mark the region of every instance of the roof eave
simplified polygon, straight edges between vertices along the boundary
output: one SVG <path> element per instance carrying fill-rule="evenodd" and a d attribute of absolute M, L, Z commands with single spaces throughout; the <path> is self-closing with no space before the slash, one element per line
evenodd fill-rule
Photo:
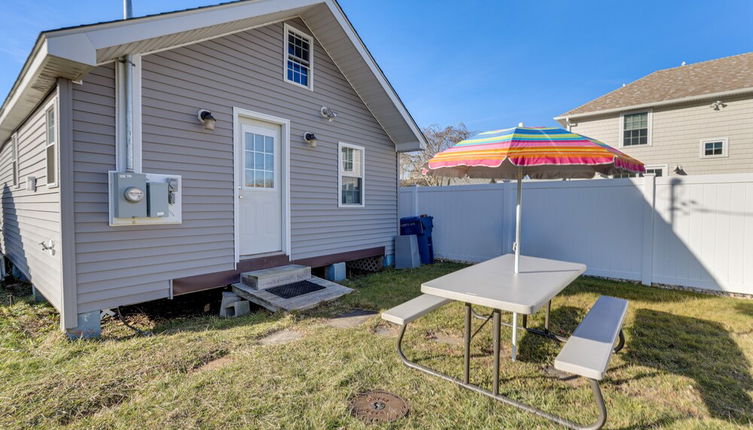
<path fill-rule="evenodd" d="M 554 120 L 563 125 L 567 124 L 568 119 L 572 119 L 610 114 L 640 109 L 665 106 L 722 97 L 741 95 L 749 93 L 753 93 L 753 87 L 747 87 L 738 89 L 698 95 L 640 104 L 624 106 L 614 108 L 560 115 L 553 118 Z"/>
<path fill-rule="evenodd" d="M 381 113 L 372 111 L 379 121 L 380 116 L 396 118 L 402 117 L 403 126 L 393 120 L 391 125 L 380 122 L 399 152 L 422 150 L 426 144 L 425 138 L 415 122 L 335 0 L 295 0 L 273 1 L 258 0 L 225 4 L 212 7 L 133 19 L 64 29 L 42 33 L 0 111 L 0 142 L 4 142 L 23 119 L 27 117 L 41 100 L 41 89 L 46 94 L 55 85 L 49 78 L 57 71 L 56 77 L 78 80 L 87 74 L 92 68 L 126 54 L 147 53 L 136 49 L 141 41 L 236 21 L 242 16 L 251 18 L 280 15 L 289 11 L 295 15 L 316 5 L 326 5 L 345 32 L 356 50 L 366 63 L 395 110 Z M 392 127 L 405 128 L 399 133 L 390 133 Z M 47 81 L 39 85 L 38 76 L 47 76 Z M 162 48 L 171 49 L 176 46 Z"/>

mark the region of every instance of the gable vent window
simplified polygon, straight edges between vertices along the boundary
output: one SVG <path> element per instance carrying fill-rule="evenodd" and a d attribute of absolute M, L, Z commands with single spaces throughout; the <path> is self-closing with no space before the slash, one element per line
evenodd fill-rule
<path fill-rule="evenodd" d="M 313 89 L 312 69 L 313 65 L 313 45 L 311 37 L 285 24 L 286 45 L 285 54 L 285 80 L 292 83 L 305 87 L 309 89 Z"/>
<path fill-rule="evenodd" d="M 705 139 L 701 140 L 701 158 L 712 158 L 727 157 L 728 143 L 727 138 L 715 138 L 711 139 Z"/>
<path fill-rule="evenodd" d="M 650 123 L 651 117 L 650 112 L 638 112 L 640 113 L 622 114 L 622 146 L 650 145 L 649 135 L 650 137 Z"/>

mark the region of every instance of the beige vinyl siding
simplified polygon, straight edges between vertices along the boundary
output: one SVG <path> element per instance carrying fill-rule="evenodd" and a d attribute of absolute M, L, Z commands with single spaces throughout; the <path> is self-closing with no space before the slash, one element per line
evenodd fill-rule
<path fill-rule="evenodd" d="M 703 174 L 732 173 L 753 172 L 753 97 L 749 96 L 721 100 L 728 105 L 716 112 L 709 106 L 714 100 L 653 108 L 652 113 L 651 146 L 625 147 L 620 149 L 649 165 L 667 165 L 670 175 L 675 167 L 680 165 L 688 175 Z M 619 147 L 620 114 L 584 118 L 579 118 L 577 126 L 572 127 L 573 131 L 601 140 L 615 147 Z M 728 157 L 718 158 L 700 158 L 700 140 L 708 138 L 728 138 Z"/>
<path fill-rule="evenodd" d="M 52 93 L 17 130 L 19 175 L 17 188 L 12 185 L 12 158 L 13 146 L 10 138 L 0 151 L 0 182 L 3 186 L 2 201 L 2 233 L 0 243 L 2 253 L 13 262 L 16 267 L 29 277 L 33 284 L 56 309 L 61 309 L 62 293 L 60 248 L 61 250 L 59 187 L 47 187 L 45 150 L 46 144 L 46 112 L 50 102 L 54 102 L 56 94 Z M 26 191 L 26 181 L 29 175 L 37 178 L 37 191 Z M 53 240 L 56 250 L 53 255 L 43 250 L 40 243 Z M 58 112 L 55 117 L 58 122 L 60 117 Z"/>
<path fill-rule="evenodd" d="M 291 120 L 290 164 L 292 258 L 304 258 L 384 245 L 392 253 L 392 237 L 397 233 L 396 154 L 392 142 L 319 44 L 314 42 L 314 92 L 283 80 L 283 23 L 268 26 L 142 57 L 142 139 L 144 172 L 183 175 L 183 224 L 175 226 L 152 226 L 108 227 L 107 171 L 115 168 L 114 132 L 114 66 L 100 66 L 74 89 L 74 157 L 76 248 L 79 312 L 121 304 L 141 302 L 168 295 L 170 279 L 234 269 L 233 106 Z M 337 141 L 365 146 L 365 208 L 338 208 Z M 214 131 L 206 131 L 195 117 L 199 107 L 211 110 L 218 122 Z M 339 114 L 331 124 L 319 116 L 320 106 L 329 106 Z M 306 130 L 315 132 L 319 141 L 317 148 L 309 148 L 301 138 Z M 299 19 L 291 24 L 311 35 Z"/>

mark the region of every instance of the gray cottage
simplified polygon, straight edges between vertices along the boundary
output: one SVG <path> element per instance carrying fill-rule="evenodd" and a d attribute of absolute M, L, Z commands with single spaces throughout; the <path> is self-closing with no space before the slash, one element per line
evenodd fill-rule
<path fill-rule="evenodd" d="M 391 255 L 398 224 L 398 152 L 421 150 L 425 144 L 423 135 L 335 0 L 255 0 L 42 32 L 0 111 L 0 173 L 3 186 L 1 252 L 61 314 L 61 328 L 74 334 L 98 318 L 102 310 L 236 283 L 241 272 L 296 263 L 316 267 L 361 258 Z"/>

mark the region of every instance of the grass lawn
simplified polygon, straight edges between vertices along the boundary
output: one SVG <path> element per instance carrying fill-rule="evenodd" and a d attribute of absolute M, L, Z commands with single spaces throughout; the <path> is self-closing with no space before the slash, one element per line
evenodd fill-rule
<path fill-rule="evenodd" d="M 549 422 L 403 366 L 395 353 L 395 332 L 376 315 L 357 328 L 336 328 L 325 324 L 326 319 L 353 308 L 384 310 L 419 294 L 419 283 L 464 267 L 452 262 L 406 271 L 389 270 L 347 282 L 356 292 L 341 300 L 310 312 L 276 316 L 262 310 L 237 319 L 150 312 L 129 310 L 128 322 L 156 333 L 150 337 L 136 337 L 117 320 L 106 320 L 102 340 L 68 342 L 58 330 L 58 315 L 49 305 L 32 302 L 27 286 L 0 287 L 0 428 L 58 427 L 89 428 L 216 428 L 347 429 L 367 427 L 349 414 L 349 398 L 364 390 L 382 389 L 396 393 L 410 402 L 410 415 L 383 428 L 437 429 L 554 428 Z M 631 300 L 625 326 L 626 348 L 614 356 L 602 388 L 608 409 L 607 428 L 732 428 L 749 426 L 753 420 L 753 301 L 650 288 L 632 284 L 582 277 L 553 301 L 552 314 L 553 327 L 570 332 L 601 293 Z M 536 336 L 522 336 L 518 363 L 509 362 L 509 330 L 503 329 L 502 393 L 580 422 L 592 421 L 596 416 L 588 384 L 581 380 L 565 382 L 546 376 L 541 369 L 554 360 L 560 345 Z M 463 319 L 462 304 L 450 304 L 410 326 L 405 343 L 407 353 L 418 361 L 459 377 L 462 370 L 462 345 L 446 341 L 460 338 Z M 473 342 L 475 382 L 491 387 L 491 330 L 487 326 Z M 282 329 L 303 335 L 287 344 L 261 345 L 259 339 Z M 531 326 L 543 324 L 542 314 L 533 316 Z"/>

